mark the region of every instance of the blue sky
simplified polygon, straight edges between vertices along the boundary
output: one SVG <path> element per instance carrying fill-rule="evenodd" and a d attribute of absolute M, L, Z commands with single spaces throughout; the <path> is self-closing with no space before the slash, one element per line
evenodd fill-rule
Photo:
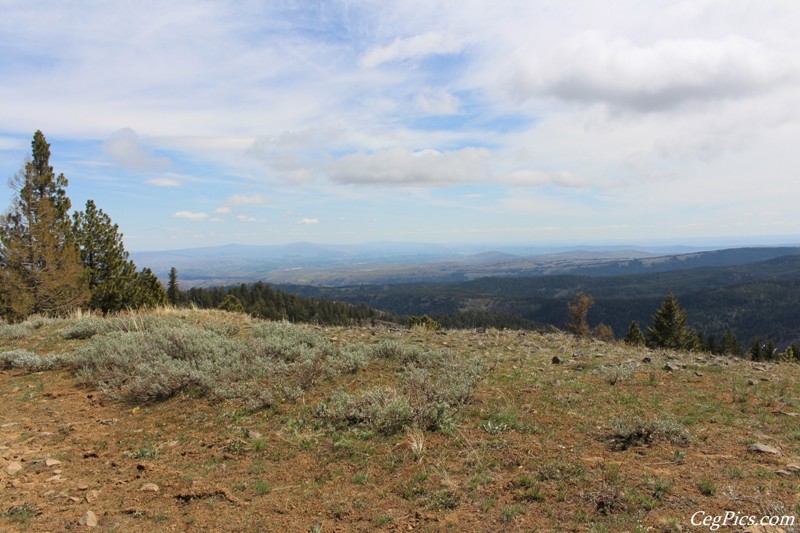
<path fill-rule="evenodd" d="M 347 1 L 37 1 L 0 0 L 0 175 L 9 178 L 23 165 L 34 130 L 42 129 L 51 144 L 53 166 L 70 180 L 68 194 L 78 208 L 90 197 L 119 224 L 130 250 L 156 250 L 230 243 L 271 244 L 305 241 L 332 243 L 383 241 L 477 243 L 639 242 L 736 236 L 799 235 L 800 117 L 800 5 L 795 0 L 545 1 Z M 11 190 L 1 189 L 0 206 L 10 205 Z"/>

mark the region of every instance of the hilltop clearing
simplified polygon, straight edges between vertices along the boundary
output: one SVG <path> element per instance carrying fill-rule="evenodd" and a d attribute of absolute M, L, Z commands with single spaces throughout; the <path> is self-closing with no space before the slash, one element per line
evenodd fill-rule
<path fill-rule="evenodd" d="M 0 531 L 83 531 L 96 522 L 100 531 L 687 531 L 693 516 L 723 515 L 730 509 L 743 516 L 800 515 L 800 366 L 633 348 L 554 332 L 404 329 L 388 327 L 313 327 L 255 320 L 235 312 L 164 309 L 147 313 L 53 319 L 34 318 L 0 328 Z"/>

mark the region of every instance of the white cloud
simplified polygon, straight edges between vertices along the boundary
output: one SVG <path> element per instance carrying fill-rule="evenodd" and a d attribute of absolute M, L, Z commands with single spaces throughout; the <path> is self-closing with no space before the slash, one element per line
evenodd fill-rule
<path fill-rule="evenodd" d="M 459 113 L 461 103 L 458 97 L 454 95 L 446 89 L 442 88 L 427 88 L 419 93 L 415 99 L 415 103 L 419 109 L 426 113 L 434 115 L 451 115 Z"/>
<path fill-rule="evenodd" d="M 459 150 L 441 152 L 429 149 L 415 152 L 407 148 L 395 148 L 370 154 L 360 153 L 344 156 L 331 165 L 329 173 L 332 180 L 339 183 L 371 185 L 418 186 L 441 186 L 480 182 L 488 177 L 485 165 L 490 153 L 486 148 L 466 148 Z"/>
<path fill-rule="evenodd" d="M 104 145 L 104 151 L 118 165 L 130 169 L 138 171 L 149 170 L 161 170 L 170 165 L 170 160 L 165 157 L 160 157 L 155 155 L 142 144 L 136 132 L 129 128 L 125 128 L 117 131 L 110 136 L 106 141 Z"/>
<path fill-rule="evenodd" d="M 173 218 L 183 218 L 196 221 L 201 221 L 206 220 L 210 217 L 207 213 L 203 212 L 179 211 L 172 214 Z"/>
<path fill-rule="evenodd" d="M 587 32 L 572 38 L 548 55 L 521 53 L 514 88 L 517 95 L 523 99 L 539 96 L 551 96 L 559 99 L 584 103 L 604 103 L 615 107 L 647 111 L 670 109 L 688 103 L 743 98 L 761 94 L 789 80 L 794 67 L 763 44 L 743 37 L 729 37 L 722 39 L 665 39 L 648 46 L 637 46 L 627 39 L 596 32 Z"/>
<path fill-rule="evenodd" d="M 260 194 L 256 193 L 247 195 L 236 194 L 228 197 L 225 201 L 226 205 L 232 206 L 249 205 L 259 205 L 267 203 L 267 199 Z"/>
<path fill-rule="evenodd" d="M 463 47 L 463 43 L 456 39 L 438 32 L 431 31 L 423 34 L 405 38 L 397 38 L 389 45 L 372 48 L 361 57 L 360 63 L 363 67 L 372 68 L 379 66 L 385 63 L 417 59 L 434 54 L 452 54 L 461 51 Z"/>
<path fill-rule="evenodd" d="M 237 215 L 236 217 L 238 221 L 245 222 L 255 222 L 258 220 L 254 217 L 245 215 Z"/>
<path fill-rule="evenodd" d="M 215 214 L 228 214 L 231 212 L 231 208 L 227 206 L 223 206 L 223 207 L 216 208 L 214 211 Z"/>
<path fill-rule="evenodd" d="M 319 224 L 319 219 L 315 218 L 302 218 L 298 223 L 298 224 L 303 225 L 310 225 Z"/>
<path fill-rule="evenodd" d="M 173 178 L 167 178 L 154 178 L 146 180 L 145 183 L 156 186 L 161 187 L 179 187 L 183 184 L 180 180 Z"/>

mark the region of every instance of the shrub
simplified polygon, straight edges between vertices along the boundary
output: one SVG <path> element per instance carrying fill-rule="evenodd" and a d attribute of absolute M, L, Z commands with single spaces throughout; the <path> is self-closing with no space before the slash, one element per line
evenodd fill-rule
<path fill-rule="evenodd" d="M 26 338 L 32 331 L 30 326 L 24 323 L 19 324 L 4 324 L 0 325 L 0 338 L 9 340 Z"/>
<path fill-rule="evenodd" d="M 397 433 L 414 421 L 414 411 L 406 398 L 393 389 L 377 387 L 357 395 L 348 394 L 341 391 L 337 391 L 325 408 L 319 410 L 323 416 L 338 424 L 356 425 L 362 424 L 380 433 L 388 435 Z"/>
<path fill-rule="evenodd" d="M 664 440 L 672 444 L 683 446 L 688 445 L 690 438 L 688 431 L 676 421 L 670 418 L 642 419 L 640 416 L 619 418 L 612 421 L 612 429 L 608 435 L 609 440 L 616 449 L 624 450 L 634 446 L 643 445 L 649 445 L 657 440 Z"/>
<path fill-rule="evenodd" d="M 423 315 L 421 316 L 410 316 L 407 320 L 406 325 L 410 328 L 420 328 L 437 331 L 443 327 L 438 322 L 427 315 Z"/>
<path fill-rule="evenodd" d="M 66 340 L 77 339 L 87 339 L 102 332 L 106 326 L 106 321 L 100 318 L 94 317 L 89 317 L 80 320 L 60 331 L 60 336 Z"/>
<path fill-rule="evenodd" d="M 66 363 L 66 357 L 59 355 L 55 355 L 41 356 L 28 350 L 19 349 L 0 353 L 0 369 L 23 369 L 32 372 L 47 370 L 62 366 Z"/>

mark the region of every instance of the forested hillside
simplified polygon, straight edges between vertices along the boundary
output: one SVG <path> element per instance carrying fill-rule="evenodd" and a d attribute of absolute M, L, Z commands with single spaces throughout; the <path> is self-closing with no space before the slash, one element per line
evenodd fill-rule
<path fill-rule="evenodd" d="M 412 284 L 331 288 L 287 286 L 283 289 L 302 294 L 360 303 L 399 315 L 429 314 L 444 325 L 456 327 L 474 327 L 483 326 L 529 328 L 551 325 L 564 328 L 568 319 L 566 303 L 578 292 L 590 293 L 596 301 L 589 314 L 590 324 L 606 323 L 612 327 L 617 337 L 623 336 L 632 320 L 646 326 L 659 303 L 670 290 L 678 295 L 689 314 L 690 324 L 703 334 L 721 335 L 731 328 L 742 342 L 748 342 L 756 337 L 769 338 L 779 345 L 787 345 L 800 339 L 800 322 L 797 317 L 797 303 L 800 299 L 800 255 L 788 255 L 757 263 L 728 267 L 708 267 L 659 273 L 624 276 L 579 276 L 493 277 L 458 283 Z"/>

